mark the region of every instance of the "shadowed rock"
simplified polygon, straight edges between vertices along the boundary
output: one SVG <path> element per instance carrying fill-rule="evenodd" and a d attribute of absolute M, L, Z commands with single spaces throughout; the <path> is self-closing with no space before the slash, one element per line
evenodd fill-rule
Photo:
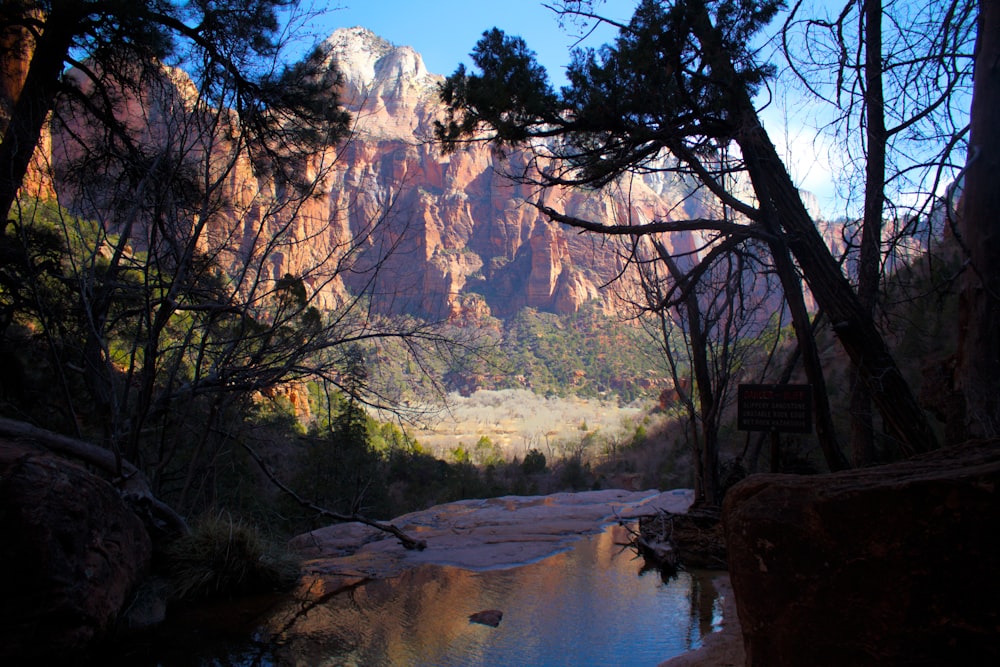
<path fill-rule="evenodd" d="M 55 658 L 74 654 L 113 628 L 122 608 L 148 566 L 151 555 L 151 541 L 140 519 L 125 505 L 116 489 L 80 466 L 19 443 L 0 441 L 0 561 L 4 567 L 0 584 L 0 664 L 19 664 L 30 658 Z"/>
<path fill-rule="evenodd" d="M 1000 665 L 1000 495 L 1000 442 L 991 442 L 942 450 L 897 464 L 819 476 L 753 475 L 727 493 L 723 510 L 730 571 L 750 667 L 917 665 Z"/>
<path fill-rule="evenodd" d="M 499 610 L 484 610 L 470 615 L 469 618 L 470 622 L 485 625 L 492 627 L 498 627 L 503 617 L 503 612 Z"/>

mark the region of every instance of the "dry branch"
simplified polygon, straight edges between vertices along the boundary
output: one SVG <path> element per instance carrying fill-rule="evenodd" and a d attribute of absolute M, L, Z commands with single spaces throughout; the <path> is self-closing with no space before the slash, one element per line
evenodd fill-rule
<path fill-rule="evenodd" d="M 189 529 L 185 520 L 177 512 L 154 496 L 144 475 L 132 464 L 102 447 L 44 429 L 25 422 L 0 417 L 0 436 L 31 441 L 54 453 L 79 460 L 113 477 L 113 484 L 119 488 L 121 494 L 130 504 L 148 505 L 151 514 L 178 534 L 187 534 Z"/>
<path fill-rule="evenodd" d="M 242 445 L 272 483 L 301 506 L 323 516 L 342 522 L 358 522 L 375 528 L 393 535 L 399 540 L 403 547 L 409 550 L 422 550 L 426 548 L 426 541 L 413 538 L 408 535 L 393 525 L 377 521 L 356 513 L 344 514 L 332 511 L 302 497 L 286 484 L 280 480 L 274 472 L 248 444 L 242 442 Z"/>

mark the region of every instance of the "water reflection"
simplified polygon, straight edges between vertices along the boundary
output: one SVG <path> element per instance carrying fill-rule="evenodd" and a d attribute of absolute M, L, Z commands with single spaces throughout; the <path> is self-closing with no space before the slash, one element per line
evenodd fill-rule
<path fill-rule="evenodd" d="M 651 572 L 639 577 L 641 565 L 632 552 L 619 546 L 629 538 L 624 528 L 616 526 L 572 544 L 568 550 L 538 562 L 510 569 L 477 572 L 444 566 L 421 566 L 393 579 L 371 581 L 321 600 L 289 603 L 271 616 L 257 637 L 273 648 L 264 661 L 282 665 L 393 666 L 517 666 L 656 665 L 672 656 L 699 646 L 701 638 L 719 621 L 717 597 L 709 574 L 683 573 L 667 583 Z M 485 609 L 502 609 L 504 618 L 497 629 L 469 622 L 468 615 Z"/>

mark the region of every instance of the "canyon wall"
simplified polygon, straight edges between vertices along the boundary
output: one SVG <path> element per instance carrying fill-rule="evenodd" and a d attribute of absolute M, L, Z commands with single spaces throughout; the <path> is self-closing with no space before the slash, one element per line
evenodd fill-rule
<path fill-rule="evenodd" d="M 525 306 L 556 313 L 571 313 L 588 301 L 597 300 L 607 309 L 614 309 L 611 293 L 600 288 L 615 275 L 620 261 L 612 243 L 563 229 L 545 219 L 530 203 L 539 197 L 530 186 L 514 183 L 503 175 L 523 168 L 527 156 L 516 152 L 503 158 L 484 145 L 470 145 L 446 156 L 433 141 L 433 122 L 444 116 L 436 91 L 443 77 L 427 71 L 420 56 L 408 46 L 396 47 L 363 28 L 338 29 L 323 45 L 329 60 L 343 72 L 342 100 L 355 119 L 355 133 L 338 160 L 326 205 L 316 212 L 315 224 L 323 224 L 323 215 L 346 218 L 355 234 L 381 215 L 385 220 L 371 240 L 372 247 L 396 246 L 374 291 L 393 295 L 390 309 L 433 318 L 457 316 L 470 309 L 506 318 Z M 683 200 L 691 186 L 678 180 L 659 177 L 631 184 L 632 215 L 666 215 L 671 204 Z M 608 222 L 622 222 L 626 216 L 620 198 L 610 193 L 561 192 L 549 192 L 547 202 L 557 202 L 570 214 Z M 695 197 L 679 215 L 699 215 L 705 212 Z"/>
<path fill-rule="evenodd" d="M 383 313 L 403 313 L 433 320 L 512 316 L 525 307 L 560 314 L 573 313 L 588 301 L 611 313 L 621 307 L 612 291 L 604 287 L 622 271 L 622 244 L 605 236 L 582 234 L 549 221 L 531 204 L 539 199 L 569 215 L 612 224 L 713 216 L 714 200 L 698 191 L 691 179 L 666 171 L 637 177 L 602 191 L 552 190 L 542 193 L 505 175 L 523 171 L 532 157 L 516 150 L 502 156 L 484 144 L 474 143 L 446 155 L 433 140 L 434 121 L 445 116 L 436 92 L 444 77 L 427 71 L 419 54 L 409 47 L 393 45 L 361 27 L 339 29 L 320 45 L 325 64 L 342 72 L 335 91 L 352 118 L 351 134 L 346 140 L 319 150 L 294 168 L 319 184 L 313 195 L 282 212 L 268 211 L 283 186 L 236 147 L 241 137 L 211 128 L 187 140 L 177 123 L 178 109 L 186 119 L 203 114 L 205 129 L 221 119 L 236 128 L 234 111 L 220 114 L 207 107 L 183 72 L 168 69 L 158 91 L 125 91 L 120 109 L 132 131 L 151 147 L 159 142 L 190 142 L 173 149 L 203 163 L 206 153 L 219 166 L 224 192 L 199 243 L 232 276 L 242 273 L 277 280 L 288 275 L 301 277 L 307 289 L 319 294 L 321 307 L 333 307 L 349 293 L 370 295 L 373 309 Z M 71 138 L 96 131 L 66 111 L 52 132 L 52 164 L 61 203 L 85 218 L 110 220 L 109 229 L 124 229 L 119 205 L 111 205 L 101 182 L 118 176 L 81 166 Z M 663 240 L 673 252 L 698 254 L 708 241 L 695 232 L 669 235 Z M 98 184 L 87 197 L 75 196 L 68 182 L 83 172 Z M 173 224 L 191 227 L 198 224 L 202 211 L 196 208 Z M 247 273 L 248 257 L 257 257 L 255 272 Z M 145 250 L 138 234 L 133 249 Z M 349 253 L 350 270 L 345 270 L 345 253 Z"/>
<path fill-rule="evenodd" d="M 436 91 L 443 77 L 427 71 L 419 54 L 409 47 L 396 47 L 361 27 L 336 30 L 321 46 L 325 64 L 342 72 L 336 92 L 352 119 L 351 135 L 344 141 L 317 151 L 294 169 L 320 184 L 318 190 L 287 212 L 267 211 L 282 186 L 234 146 L 240 138 L 208 128 L 221 117 L 197 98 L 198 93 L 179 70 L 170 70 L 147 91 L 124 91 L 118 112 L 143 145 L 169 144 L 193 162 L 211 154 L 224 182 L 220 204 L 199 243 L 233 276 L 257 253 L 260 275 L 275 280 L 290 275 L 302 278 L 307 288 L 324 295 L 319 303 L 332 307 L 348 293 L 371 295 L 373 309 L 385 313 L 404 313 L 433 320 L 511 316 L 525 307 L 561 314 L 572 313 L 590 301 L 609 312 L 617 308 L 611 291 L 603 288 L 620 270 L 619 245 L 607 239 L 568 230 L 546 220 L 530 203 L 540 196 L 532 187 L 511 181 L 504 175 L 524 168 L 529 156 L 515 151 L 502 157 L 485 145 L 473 144 L 446 155 L 433 140 L 434 121 L 445 116 Z M 690 196 L 691 184 L 661 173 L 628 184 L 628 207 L 621 192 L 548 191 L 545 200 L 570 214 L 605 222 L 705 215 L 701 198 Z M 114 232 L 131 224 L 119 219 L 123 214 L 106 193 L 122 184 L 122 177 L 85 164 L 73 137 L 88 136 L 100 143 L 101 133 L 67 108 L 53 128 L 52 162 L 61 202 L 83 218 L 105 220 Z M 195 226 L 202 212 L 194 209 L 173 224 Z M 695 238 L 687 234 L 669 240 L 679 248 L 693 248 Z M 81 172 L 93 181 L 88 196 L 77 195 Z M 132 248 L 144 251 L 142 235 L 136 233 Z M 187 124 L 180 129 L 175 118 L 179 108 Z M 351 270 L 344 270 L 344 254 L 350 253 Z"/>

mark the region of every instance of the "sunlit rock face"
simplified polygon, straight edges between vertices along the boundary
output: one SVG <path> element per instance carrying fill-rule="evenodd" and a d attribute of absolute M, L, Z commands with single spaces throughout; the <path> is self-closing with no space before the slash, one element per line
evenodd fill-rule
<path fill-rule="evenodd" d="M 468 317 L 472 306 L 476 315 L 510 316 L 525 306 L 562 314 L 574 312 L 585 302 L 594 301 L 609 312 L 617 307 L 612 292 L 601 287 L 618 274 L 625 254 L 617 241 L 565 229 L 547 220 L 534 205 L 543 195 L 529 185 L 514 183 L 504 175 L 524 173 L 532 157 L 516 150 L 503 157 L 479 143 L 445 154 L 433 140 L 434 121 L 445 117 L 437 90 L 444 77 L 427 71 L 419 54 L 409 47 L 393 45 L 363 28 L 340 28 L 321 44 L 326 63 L 342 72 L 336 92 L 353 119 L 352 134 L 346 141 L 317 151 L 296 171 L 320 183 L 315 195 L 288 210 L 267 212 L 282 186 L 261 170 L 223 133 L 206 141 L 211 111 L 200 105 L 196 91 L 180 70 L 168 70 L 145 90 L 122 93 L 121 119 L 148 145 L 175 142 L 172 149 L 200 159 L 208 156 L 221 177 L 219 200 L 198 247 L 233 274 L 270 239 L 282 239 L 266 259 L 249 262 L 262 266 L 264 279 L 278 279 L 287 274 L 302 276 L 307 288 L 323 294 L 322 305 L 335 305 L 347 289 L 372 293 L 374 309 L 438 319 Z M 711 215 L 711 204 L 678 175 L 662 173 L 624 181 L 602 192 L 555 190 L 544 193 L 544 203 L 570 215 L 607 224 L 626 224 Z M 79 173 L 80 152 L 69 138 L 91 132 L 83 119 L 61 114 L 67 125 L 53 127 L 53 161 L 61 200 L 84 217 L 116 221 L 110 193 L 113 175 L 91 174 L 91 193 L 78 194 L 70 180 Z M 702 238 L 695 233 L 670 236 L 666 243 L 679 249 L 702 248 Z M 327 267 L 338 266 L 348 248 L 359 246 L 363 252 L 349 254 L 351 269 L 332 277 Z M 203 132 L 179 132 L 178 113 Z M 135 250 L 144 250 L 141 235 L 133 229 Z M 175 145 L 191 135 L 190 146 Z"/>
<path fill-rule="evenodd" d="M 782 666 L 975 665 L 1000 664 L 1000 577 L 1000 445 L 992 442 L 945 449 L 897 464 L 816 476 L 754 475 L 729 490 L 723 508 L 730 571 L 750 666 Z"/>
<path fill-rule="evenodd" d="M 507 316 L 526 306 L 555 313 L 570 313 L 593 299 L 612 309 L 612 295 L 602 288 L 621 262 L 613 244 L 565 230 L 547 221 L 530 203 L 539 199 L 532 187 L 512 183 L 502 175 L 521 171 L 529 156 L 516 152 L 503 159 L 483 145 L 472 145 L 445 156 L 433 141 L 433 121 L 444 118 L 436 89 L 444 77 L 428 73 L 419 55 L 409 47 L 392 45 L 362 28 L 338 29 L 324 44 L 330 59 L 344 74 L 342 93 L 345 104 L 357 120 L 357 133 L 336 175 L 330 196 L 338 201 L 330 210 L 345 210 L 353 230 L 361 229 L 372 217 L 386 211 L 390 222 L 382 230 L 403 239 L 381 280 L 394 295 L 392 308 L 431 317 L 461 315 L 463 292 L 483 295 L 492 315 Z M 669 212 L 690 188 L 679 179 L 662 175 L 628 184 L 632 208 L 624 207 L 622 193 L 549 192 L 545 202 L 570 214 L 611 224 L 663 216 L 702 215 L 707 211 L 698 197 L 689 199 L 685 209 Z"/>

